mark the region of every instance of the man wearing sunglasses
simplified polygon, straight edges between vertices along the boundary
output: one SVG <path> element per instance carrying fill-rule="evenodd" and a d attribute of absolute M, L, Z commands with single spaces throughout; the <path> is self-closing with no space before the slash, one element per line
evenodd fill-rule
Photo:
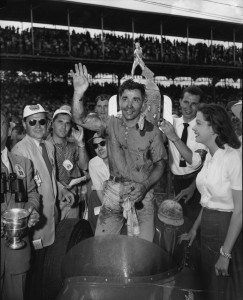
<path fill-rule="evenodd" d="M 10 120 L 7 113 L 1 112 L 1 214 L 8 209 L 17 208 L 24 208 L 30 212 L 30 216 L 28 222 L 28 227 L 35 226 L 39 219 L 40 197 L 37 191 L 33 176 L 33 171 L 30 160 L 27 159 L 9 152 L 6 146 L 7 139 L 11 134 Z M 2 299 L 25 299 L 26 281 L 28 271 L 30 267 L 31 259 L 29 236 L 28 233 L 24 238 L 26 245 L 23 249 L 13 250 L 8 247 L 6 243 L 7 242 L 1 232 L 1 288 L 0 297 Z M 18 194 L 23 196 L 23 201 L 17 203 L 16 193 L 13 193 L 6 183 L 5 179 L 9 180 L 10 174 L 16 174 L 20 189 Z"/>
<path fill-rule="evenodd" d="M 34 168 L 34 177 L 38 191 L 41 196 L 41 202 L 40 221 L 33 231 L 33 240 L 32 242 L 35 249 L 35 261 L 36 265 L 33 266 L 34 273 L 32 279 L 40 283 L 38 284 L 34 283 L 35 288 L 41 287 L 41 281 L 42 275 L 43 265 L 40 261 L 44 261 L 44 254 L 47 247 L 53 244 L 55 237 L 55 224 L 58 218 L 58 213 L 56 203 L 57 199 L 68 202 L 71 206 L 74 201 L 74 197 L 72 193 L 65 189 L 63 185 L 56 180 L 56 169 L 54 155 L 54 146 L 49 142 L 44 140 L 47 134 L 47 121 L 48 123 L 47 112 L 39 103 L 35 105 L 28 105 L 24 108 L 23 117 L 23 125 L 26 131 L 26 136 L 21 141 L 16 144 L 12 150 L 13 153 L 23 156 L 31 160 Z M 37 295 L 41 295 L 41 288 L 40 291 L 35 291 Z M 35 273 L 37 277 L 35 279 Z"/>
<path fill-rule="evenodd" d="M 103 120 L 107 120 L 106 119 L 108 115 L 109 100 L 111 96 L 107 94 L 99 94 L 95 99 L 95 106 L 94 110 L 97 115 Z M 88 141 L 89 141 L 92 139 L 94 132 L 85 128 L 84 129 L 84 135 L 85 145 L 89 155 L 90 159 L 91 159 L 96 156 L 96 152 L 94 150 L 92 146 Z"/>
<path fill-rule="evenodd" d="M 105 182 L 109 179 L 110 175 L 108 161 L 108 156 L 107 151 L 106 142 L 105 138 L 95 133 L 92 139 L 89 141 L 92 145 L 95 151 L 97 156 L 96 156 L 89 161 L 89 172 L 91 179 L 92 183 L 91 192 L 88 202 L 88 220 L 92 229 L 94 233 L 95 231 L 98 217 L 101 206 L 103 202 L 104 192 L 104 186 Z"/>
<path fill-rule="evenodd" d="M 149 241 L 153 241 L 154 231 L 154 217 L 153 194 L 152 186 L 160 179 L 165 169 L 165 165 L 164 160 L 168 158 L 163 144 L 162 135 L 159 129 L 145 119 L 142 109 L 145 97 L 145 86 L 132 80 L 125 81 L 119 88 L 119 103 L 122 114 L 121 117 L 110 116 L 103 120 L 92 115 L 83 118 L 84 114 L 82 98 L 89 85 L 88 80 L 88 73 L 86 67 L 80 63 L 75 65 L 75 72 L 70 73 L 73 78 L 74 91 L 72 107 L 74 122 L 83 127 L 102 133 L 106 135 L 110 177 L 106 186 L 102 205 L 97 223 L 95 235 L 119 234 L 124 224 L 124 218 L 127 218 L 127 223 L 128 235 L 139 237 Z"/>

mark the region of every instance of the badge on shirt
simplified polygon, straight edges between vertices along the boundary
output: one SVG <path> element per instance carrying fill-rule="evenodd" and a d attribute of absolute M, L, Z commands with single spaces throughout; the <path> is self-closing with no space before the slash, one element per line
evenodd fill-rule
<path fill-rule="evenodd" d="M 65 160 L 63 163 L 63 165 L 67 171 L 68 171 L 72 170 L 73 166 L 73 165 L 69 160 Z"/>
<path fill-rule="evenodd" d="M 19 177 L 24 178 L 26 176 L 24 170 L 22 166 L 18 164 L 17 163 L 14 167 L 16 172 Z"/>
<path fill-rule="evenodd" d="M 34 179 L 38 187 L 40 187 L 40 186 L 42 182 L 39 174 L 37 170 L 35 170 L 35 174 Z"/>

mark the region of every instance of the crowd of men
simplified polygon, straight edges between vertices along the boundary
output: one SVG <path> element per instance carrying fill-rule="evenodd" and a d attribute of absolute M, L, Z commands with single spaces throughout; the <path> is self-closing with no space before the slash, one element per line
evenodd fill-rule
<path fill-rule="evenodd" d="M 123 83 L 118 89 L 120 114 L 108 115 L 110 95 L 99 95 L 96 99 L 94 113 L 86 114 L 83 98 L 89 87 L 87 68 L 80 63 L 70 72 L 73 82 L 73 99 L 71 105 L 62 105 L 50 116 L 48 111 L 40 104 L 28 104 L 23 108 L 22 120 L 26 135 L 10 149 L 6 149 L 7 139 L 14 127 L 6 113 L 1 112 L 1 172 L 7 174 L 14 172 L 25 183 L 23 187 L 26 198 L 24 203 L 17 203 L 11 193 L 5 193 L 1 200 L 1 212 L 14 207 L 24 207 L 30 211 L 29 227 L 29 241 L 26 247 L 19 251 L 9 250 L 2 235 L 1 248 L 4 254 L 1 266 L 1 283 L 3 299 L 25 299 L 26 275 L 31 270 L 31 283 L 39 282 L 39 290 L 35 292 L 37 297 L 43 297 L 41 287 L 41 276 L 46 249 L 52 245 L 55 239 L 55 228 L 60 221 L 66 218 L 83 218 L 79 203 L 82 186 L 89 181 L 90 175 L 92 185 L 88 203 L 88 217 L 95 236 L 120 233 L 125 227 L 126 234 L 153 242 L 155 229 L 154 212 L 155 208 L 153 187 L 166 171 L 167 160 L 174 179 L 175 198 L 172 206 L 173 216 L 166 206 L 161 213 L 161 220 L 169 220 L 169 224 L 182 225 L 180 214 L 178 217 L 178 204 L 184 216 L 194 223 L 195 229 L 182 238 L 192 243 L 201 220 L 202 212 L 201 196 L 203 195 L 204 211 L 209 201 L 209 210 L 213 210 L 214 193 L 217 199 L 223 196 L 213 189 L 213 198 L 209 187 L 199 185 L 199 192 L 196 185 L 197 176 L 204 167 L 205 156 L 213 155 L 219 148 L 224 156 L 225 143 L 232 147 L 228 154 L 228 145 L 225 151 L 227 159 L 233 159 L 235 171 L 231 169 L 228 162 L 223 170 L 226 193 L 230 197 L 217 200 L 220 205 L 215 208 L 221 211 L 224 204 L 229 201 L 226 206 L 227 220 L 232 216 L 232 222 L 229 226 L 229 232 L 234 232 L 232 239 L 225 234 L 220 240 L 220 254 L 223 258 L 218 261 L 215 257 L 212 264 L 217 263 L 216 275 L 224 276 L 228 274 L 228 263 L 235 250 L 234 246 L 239 234 L 241 238 L 241 226 L 234 210 L 235 205 L 238 214 L 243 214 L 239 198 L 242 202 L 242 186 L 238 180 L 242 174 L 240 150 L 241 146 L 240 139 L 235 135 L 229 116 L 223 107 L 209 104 L 207 113 L 199 107 L 203 99 L 203 94 L 200 88 L 191 86 L 183 90 L 179 103 L 182 116 L 174 116 L 173 124 L 165 119 L 158 127 L 147 121 L 143 109 L 146 92 L 146 86 L 131 79 Z M 233 113 L 242 121 L 242 102 L 239 101 L 232 106 Z M 223 134 L 226 125 L 230 133 L 230 138 Z M 236 289 L 237 298 L 241 291 L 238 285 Z M 216 122 L 210 113 L 215 110 Z M 204 272 L 211 274 L 210 268 Z M 18 261 L 14 265 L 9 262 Z M 33 261 L 30 269 L 31 257 Z M 222 124 L 223 119 L 227 125 Z"/>
<path fill-rule="evenodd" d="M 35 48 L 34 55 L 49 55 L 70 56 L 94 59 L 98 59 L 133 60 L 133 40 L 127 33 L 123 36 L 116 35 L 109 33 L 105 33 L 104 46 L 104 52 L 103 54 L 102 39 L 101 33 L 92 37 L 88 31 L 85 33 L 77 33 L 73 30 L 71 34 L 71 54 L 69 51 L 69 43 L 68 32 L 64 30 L 41 28 L 34 28 Z M 189 52 L 187 57 L 187 42 L 175 40 L 172 42 L 163 36 L 163 61 L 167 63 L 187 63 L 189 58 L 189 63 L 199 64 L 234 65 L 234 53 L 233 46 L 227 48 L 221 44 L 213 45 L 212 50 L 210 46 L 199 42 L 194 45 L 190 43 L 188 49 Z M 31 29 L 27 29 L 22 31 L 18 28 L 10 27 L 0 28 L 1 35 L 0 42 L 1 53 L 10 53 L 33 54 Z M 148 37 L 140 36 L 139 39 L 143 48 L 143 53 L 145 61 L 161 61 L 161 45 L 160 40 L 156 37 Z M 242 49 L 235 46 L 235 64 L 239 66 L 242 65 Z"/>

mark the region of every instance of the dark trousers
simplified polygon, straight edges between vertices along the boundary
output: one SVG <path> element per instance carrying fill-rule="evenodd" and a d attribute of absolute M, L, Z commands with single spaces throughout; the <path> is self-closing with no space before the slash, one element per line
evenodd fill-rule
<path fill-rule="evenodd" d="M 185 204 L 183 199 L 182 199 L 178 202 L 182 205 L 183 211 L 184 216 L 188 217 L 193 223 L 196 219 L 201 209 L 200 201 L 201 195 L 197 189 L 198 188 L 196 188 L 193 195 L 189 201 Z M 189 186 L 195 179 L 197 175 L 197 173 L 192 173 L 194 174 L 184 175 L 182 176 L 178 175 L 174 175 L 174 187 L 175 195 L 178 195 L 181 191 L 182 190 L 189 187 Z"/>
<path fill-rule="evenodd" d="M 94 211 L 95 208 L 100 206 L 102 205 L 100 200 L 98 196 L 96 191 L 94 190 L 93 190 L 90 195 L 88 202 L 88 220 L 91 226 L 93 233 L 95 233 L 95 231 L 97 223 L 98 218 L 98 214 L 96 215 Z"/>
<path fill-rule="evenodd" d="M 25 273 L 17 274 L 13 274 L 7 273 L 4 275 L 4 279 L 1 279 L 1 299 L 4 300 L 22 300 L 26 299 L 25 296 L 25 292 L 26 278 L 27 272 Z M 17 250 L 11 250 L 14 251 L 19 251 Z"/>
<path fill-rule="evenodd" d="M 227 233 L 232 213 L 228 212 L 223 212 L 204 208 L 201 221 L 201 254 L 202 276 L 202 280 L 206 294 L 206 300 L 237 300 L 242 299 L 243 291 L 243 283 L 242 248 L 242 230 L 239 235 L 232 249 L 232 258 L 229 265 L 229 277 L 223 276 L 216 276 L 215 269 L 215 265 L 220 255 L 219 250 L 224 243 Z"/>
<path fill-rule="evenodd" d="M 38 250 L 34 250 L 33 248 L 33 256 L 32 254 L 33 259 L 31 268 L 28 275 L 27 282 L 27 299 L 30 300 L 34 299 L 37 300 L 43 300 L 45 299 L 43 283 L 43 272 L 45 257 L 47 247 Z"/>

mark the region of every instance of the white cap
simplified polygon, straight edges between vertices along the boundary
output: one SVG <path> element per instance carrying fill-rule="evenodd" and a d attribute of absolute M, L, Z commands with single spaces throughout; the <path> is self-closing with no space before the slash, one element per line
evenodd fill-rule
<path fill-rule="evenodd" d="M 35 104 L 33 105 L 29 105 L 25 106 L 23 113 L 23 118 L 25 118 L 32 115 L 39 113 L 49 113 L 39 104 Z"/>
<path fill-rule="evenodd" d="M 233 105 L 232 105 L 231 109 L 234 115 L 239 119 L 240 119 L 240 114 L 242 110 L 242 100 L 239 100 L 238 102 Z"/>
<path fill-rule="evenodd" d="M 62 106 L 54 112 L 52 119 L 56 118 L 54 117 L 57 116 L 59 114 L 68 114 L 71 118 L 72 116 L 71 111 L 71 107 L 68 105 L 64 105 Z"/>

